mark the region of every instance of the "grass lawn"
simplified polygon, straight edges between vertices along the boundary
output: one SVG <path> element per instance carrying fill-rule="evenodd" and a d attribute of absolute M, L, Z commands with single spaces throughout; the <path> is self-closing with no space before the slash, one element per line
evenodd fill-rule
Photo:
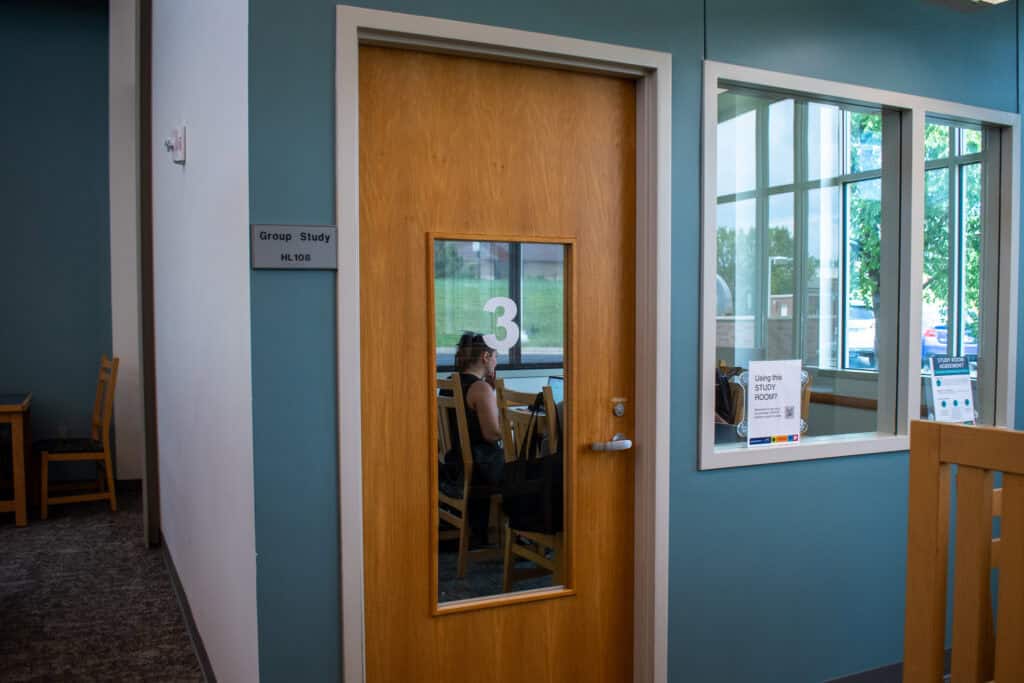
<path fill-rule="evenodd" d="M 435 319 L 438 347 L 454 347 L 464 331 L 504 335 L 496 329 L 497 315 L 483 311 L 485 303 L 491 298 L 508 295 L 508 280 L 483 280 L 472 278 L 436 278 L 435 283 Z M 564 335 L 564 314 L 563 281 L 540 278 L 526 278 L 523 283 L 523 300 L 519 315 L 524 335 L 523 348 L 540 347 L 562 347 Z"/>

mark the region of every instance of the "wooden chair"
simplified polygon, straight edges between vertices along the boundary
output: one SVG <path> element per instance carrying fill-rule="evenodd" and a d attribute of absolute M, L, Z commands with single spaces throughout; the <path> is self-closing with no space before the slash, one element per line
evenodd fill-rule
<path fill-rule="evenodd" d="M 117 503 L 110 443 L 110 428 L 119 361 L 116 357 L 111 360 L 104 355 L 101 360 L 91 420 L 91 431 L 88 438 L 64 438 L 41 441 L 34 444 L 34 449 L 41 453 L 41 519 L 47 519 L 49 506 L 55 504 L 103 500 L 109 501 L 111 511 L 117 511 Z M 50 496 L 49 467 L 50 462 L 67 462 L 93 461 L 104 470 L 97 474 L 96 491 L 82 494 Z"/>
<path fill-rule="evenodd" d="M 549 534 L 515 529 L 506 524 L 504 547 L 503 592 L 509 592 L 514 581 L 551 574 L 556 585 L 564 584 L 563 533 Z M 529 442 L 538 428 L 548 435 L 549 452 L 555 452 L 561 436 L 558 429 L 557 408 L 550 385 L 542 388 L 544 415 L 533 421 L 527 408 L 536 400 L 536 393 L 514 391 L 505 388 L 503 380 L 499 379 L 496 383 L 506 462 L 516 459 L 520 444 Z M 517 557 L 532 562 L 536 568 L 516 569 L 515 564 Z"/>
<path fill-rule="evenodd" d="M 496 559 L 500 556 L 500 549 L 469 550 L 470 530 L 468 510 L 471 497 L 490 497 L 490 516 L 497 534 L 498 511 L 500 507 L 500 495 L 490 487 L 475 487 L 473 483 L 474 466 L 461 380 L 457 372 L 448 379 L 437 379 L 438 394 L 437 399 L 439 431 L 442 453 L 447 453 L 455 442 L 454 434 L 458 434 L 459 453 L 463 464 L 463 474 L 460 493 L 451 496 L 439 487 L 438 494 L 440 519 L 454 528 L 439 531 L 439 540 L 458 539 L 457 577 L 462 578 L 465 574 L 468 559 Z M 456 424 L 450 424 L 454 415 Z"/>
<path fill-rule="evenodd" d="M 505 386 L 505 380 L 500 378 L 494 381 L 494 388 L 498 401 L 498 421 L 501 427 L 501 437 L 505 452 L 505 463 L 516 459 L 515 433 L 518 428 L 523 435 L 530 426 L 530 414 L 528 409 L 537 397 L 537 392 L 521 391 L 516 391 Z M 545 426 L 547 425 L 547 416 L 543 418 Z"/>
<path fill-rule="evenodd" d="M 745 418 L 745 391 L 743 386 L 737 382 L 731 380 L 732 376 L 737 376 L 743 372 L 743 368 L 734 368 L 726 366 L 724 362 L 720 362 L 720 367 L 730 378 L 729 386 L 731 402 L 733 406 L 734 420 L 732 424 L 740 424 Z M 811 383 L 810 379 L 802 386 L 801 395 L 801 416 L 805 424 L 809 426 L 809 410 L 811 399 Z"/>
<path fill-rule="evenodd" d="M 911 428 L 906 605 L 904 649 L 904 682 L 909 683 L 937 683 L 943 679 L 947 604 L 947 580 L 952 478 L 951 465 L 956 465 L 956 530 L 953 585 L 951 680 L 955 683 L 1018 683 L 1024 679 L 1024 549 L 1024 433 L 1000 429 L 915 421 Z M 998 567 L 998 623 L 993 625 L 990 584 L 991 570 Z M 1001 516 L 1001 537 L 993 540 L 993 516 Z M 1003 488 L 993 490 L 994 472 L 1003 472 Z"/>

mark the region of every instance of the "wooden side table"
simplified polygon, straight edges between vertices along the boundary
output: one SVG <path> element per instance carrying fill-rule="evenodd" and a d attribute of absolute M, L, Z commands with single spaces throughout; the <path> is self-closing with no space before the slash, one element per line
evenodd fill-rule
<path fill-rule="evenodd" d="M 0 394 L 0 423 L 11 424 L 14 496 L 14 500 L 0 500 L 0 512 L 14 512 L 17 526 L 27 526 L 25 454 L 27 437 L 26 418 L 31 402 L 31 392 L 20 394 Z"/>

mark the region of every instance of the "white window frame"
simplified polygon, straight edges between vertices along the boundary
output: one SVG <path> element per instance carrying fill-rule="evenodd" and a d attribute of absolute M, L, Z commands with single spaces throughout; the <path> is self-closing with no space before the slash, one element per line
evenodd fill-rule
<path fill-rule="evenodd" d="M 991 339 L 987 357 L 995 358 L 979 381 L 990 383 L 995 425 L 1014 427 L 1017 311 L 1020 141 L 1019 114 L 837 82 L 706 60 L 704 64 L 702 151 L 702 265 L 701 326 L 699 360 L 698 465 L 701 470 L 855 455 L 900 452 L 909 449 L 909 430 L 921 401 L 921 286 L 924 231 L 909 227 L 924 225 L 925 162 L 924 145 L 926 116 L 995 128 L 1001 152 L 998 161 L 998 193 L 986 195 L 998 213 L 998 245 L 987 239 L 984 258 L 997 264 L 983 269 L 983 320 L 996 320 L 998 325 L 987 324 L 981 340 Z M 879 431 L 805 438 L 797 445 L 749 449 L 743 444 L 714 447 L 714 379 L 710 369 L 716 365 L 717 135 L 719 81 L 797 94 L 817 100 L 835 100 L 850 104 L 860 103 L 883 110 L 883 128 L 900 134 L 883 136 L 883 146 L 899 153 L 899 169 L 883 177 L 883 239 L 895 229 L 900 250 L 882 250 L 882 279 L 899 286 L 883 289 L 900 293 L 883 299 L 876 315 L 879 345 L 898 338 L 897 353 L 880 356 L 878 401 Z M 883 150 L 883 162 L 896 157 Z"/>

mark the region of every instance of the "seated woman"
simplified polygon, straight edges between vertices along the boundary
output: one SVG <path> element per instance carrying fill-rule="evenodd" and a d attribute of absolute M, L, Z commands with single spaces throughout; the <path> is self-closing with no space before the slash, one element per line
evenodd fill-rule
<path fill-rule="evenodd" d="M 460 375 L 473 463 L 473 488 L 499 486 L 503 478 L 504 466 L 504 454 L 501 444 L 501 433 L 496 395 L 493 387 L 497 362 L 497 351 L 487 345 L 482 334 L 465 332 L 459 340 L 455 355 L 456 370 Z M 462 492 L 462 467 L 457 432 L 453 439 L 453 448 L 446 455 L 441 470 L 441 486 L 448 493 Z M 489 506 L 488 496 L 469 501 L 470 526 L 476 533 L 486 535 Z"/>
<path fill-rule="evenodd" d="M 474 465 L 473 485 L 500 485 L 505 457 L 500 442 L 502 437 L 496 396 L 494 386 L 497 357 L 497 351 L 486 344 L 483 335 L 467 331 L 461 337 L 456 348 L 455 367 L 460 376 L 466 412 L 467 424 Z M 446 463 L 454 464 L 459 444 L 455 442 L 453 450 L 446 459 Z"/>

